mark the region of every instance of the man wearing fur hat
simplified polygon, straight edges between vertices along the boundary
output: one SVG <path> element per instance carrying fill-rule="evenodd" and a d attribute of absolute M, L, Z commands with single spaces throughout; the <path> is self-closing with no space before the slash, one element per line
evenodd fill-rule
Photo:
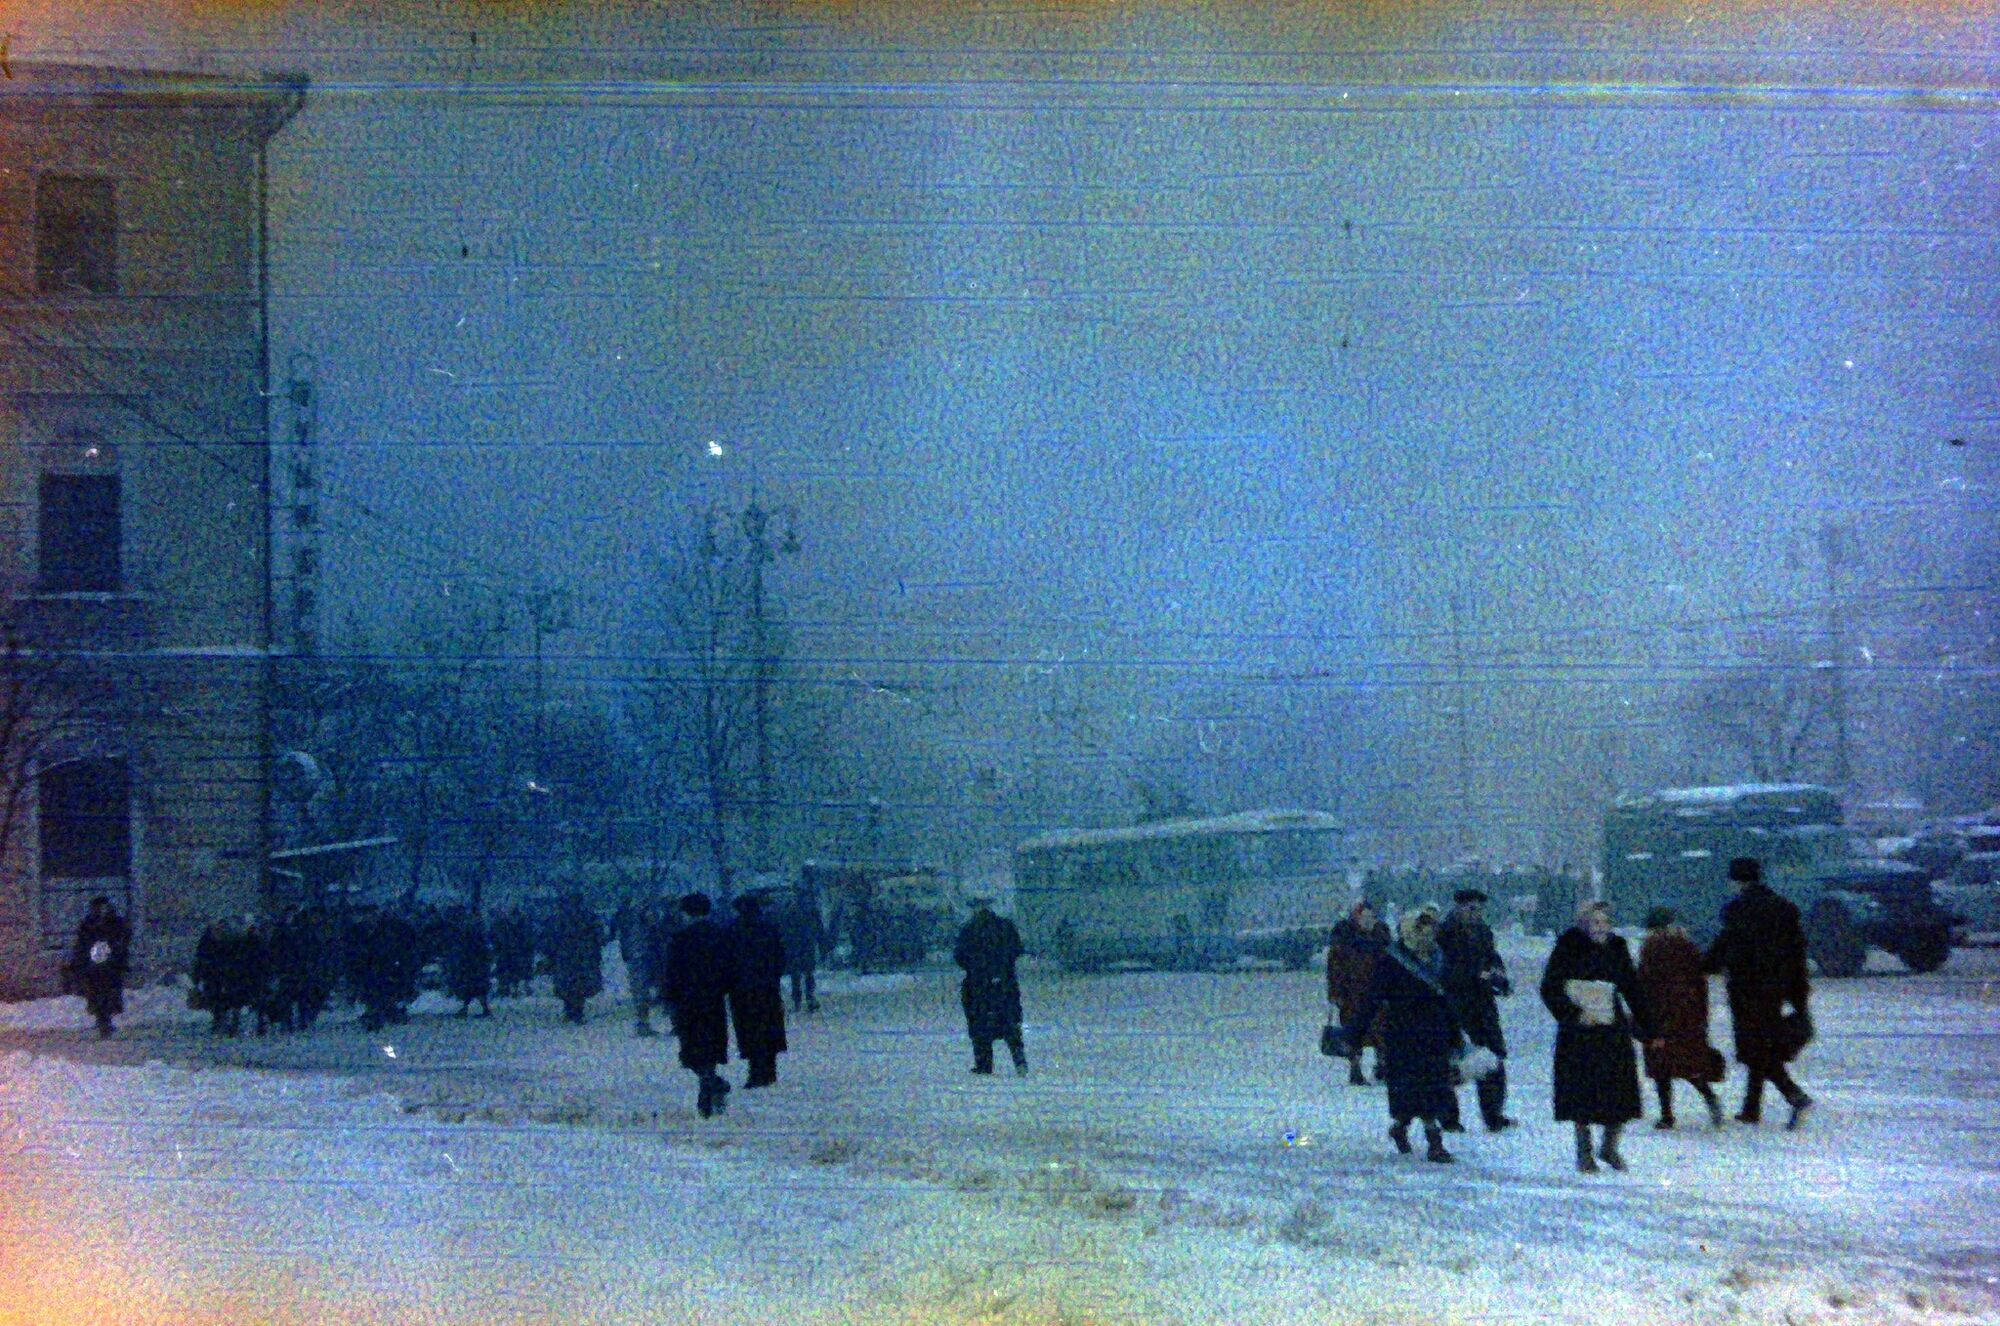
<path fill-rule="evenodd" d="M 1785 1066 L 1804 1044 L 1792 1027 L 1809 1024 L 1806 944 L 1797 907 L 1764 884 L 1760 862 L 1753 858 L 1732 859 L 1727 871 L 1738 892 L 1722 909 L 1722 930 L 1706 954 L 1704 970 L 1725 973 L 1725 990 L 1731 1012 L 1737 1058 L 1749 1070 L 1739 1122 L 1759 1123 L 1763 1088 L 1767 1081 L 1782 1094 L 1792 1109 L 1785 1127 L 1796 1130 L 1813 1101 L 1790 1076 Z M 1787 1020 L 1783 1010 L 1789 1002 L 1797 1021 Z"/>
<path fill-rule="evenodd" d="M 1452 910 L 1437 927 L 1436 941 L 1443 960 L 1442 979 L 1467 1040 L 1492 1052 L 1501 1066 L 1488 1076 L 1477 1079 L 1475 1089 L 1482 1118 L 1488 1131 L 1499 1132 L 1517 1123 L 1503 1112 L 1506 1096 L 1505 1061 L 1507 1050 L 1498 1012 L 1497 997 L 1511 993 L 1511 986 L 1491 930 L 1482 913 L 1488 896 L 1474 887 L 1457 890 Z"/>

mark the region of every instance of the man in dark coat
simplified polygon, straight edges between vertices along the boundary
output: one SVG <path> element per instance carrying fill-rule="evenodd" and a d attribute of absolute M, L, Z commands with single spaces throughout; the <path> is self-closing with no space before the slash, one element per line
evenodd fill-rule
<path fill-rule="evenodd" d="M 605 938 L 599 917 L 580 893 L 573 890 L 562 894 L 549 918 L 544 934 L 543 949 L 555 994 L 561 1001 L 567 1021 L 581 1026 L 585 1020 L 586 1002 L 602 990 L 602 950 Z"/>
<path fill-rule="evenodd" d="M 129 959 L 130 927 L 105 895 L 93 896 L 75 934 L 69 968 L 101 1038 L 111 1036 L 114 1030 L 113 1017 L 123 1011 L 122 989 Z"/>
<path fill-rule="evenodd" d="M 1558 1024 L 1554 1055 L 1553 1118 L 1574 1124 L 1577 1169 L 1594 1173 L 1598 1160 L 1621 1172 L 1627 1167 L 1618 1145 L 1623 1125 L 1642 1116 L 1635 1039 L 1651 1040 L 1651 1016 L 1625 940 L 1613 932 L 1608 905 L 1588 901 L 1579 910 L 1577 924 L 1557 938 L 1540 985 L 1540 995 Z M 1601 1128 L 1601 1141 L 1593 1157 L 1590 1130 L 1593 1123 Z"/>
<path fill-rule="evenodd" d="M 468 1017 L 472 1002 L 480 1003 L 480 1017 L 490 1017 L 493 953 L 490 937 L 482 917 L 469 906 L 459 906 L 445 913 L 443 965 L 447 991 L 462 1002 L 458 1017 Z"/>
<path fill-rule="evenodd" d="M 656 964 L 653 959 L 653 933 L 657 925 L 652 898 L 627 894 L 613 916 L 612 928 L 627 975 L 627 984 L 634 1015 L 634 1035 L 643 1038 L 657 1035 L 649 1017 L 655 993 L 653 979 Z"/>
<path fill-rule="evenodd" d="M 729 1035 L 727 997 L 735 976 L 729 934 L 712 919 L 710 899 L 696 891 L 680 900 L 687 922 L 673 934 L 666 962 L 667 984 L 664 991 L 670 1008 L 682 1066 L 698 1074 L 697 1112 L 704 1118 L 725 1110 L 730 1086 L 717 1070 L 728 1061 Z"/>
<path fill-rule="evenodd" d="M 792 1010 L 799 1011 L 802 1002 L 806 1013 L 817 1012 L 816 985 L 817 962 L 827 946 L 827 935 L 814 891 L 801 885 L 778 913 L 776 921 L 784 946 L 785 972 L 789 979 Z"/>
<path fill-rule="evenodd" d="M 534 975 L 534 945 L 532 928 L 524 911 L 516 904 L 500 909 L 492 921 L 490 933 L 494 954 L 494 992 L 501 997 L 519 997 Z"/>
<path fill-rule="evenodd" d="M 776 1084 L 776 1056 L 787 1050 L 782 983 L 786 956 L 782 935 L 762 913 L 760 897 L 749 893 L 736 900 L 737 917 L 729 935 L 734 968 L 727 1001 L 739 1054 L 749 1066 L 744 1086 L 748 1090 Z"/>
<path fill-rule="evenodd" d="M 242 1010 L 263 1007 L 262 993 L 268 977 L 267 956 L 252 916 L 222 918 L 206 927 L 198 940 L 191 973 L 194 990 L 193 1006 L 210 1011 L 212 1033 L 230 1036 L 240 1035 Z"/>
<path fill-rule="evenodd" d="M 1723 1127 L 1722 1105 L 1712 1085 L 1724 1076 L 1723 1056 L 1709 1044 L 1709 993 L 1702 952 L 1679 924 L 1672 908 L 1654 907 L 1644 921 L 1648 933 L 1640 948 L 1636 971 L 1654 1021 L 1655 1040 L 1645 1049 L 1645 1072 L 1655 1085 L 1661 1111 L 1655 1128 L 1674 1128 L 1673 1081 L 1678 1078 L 1692 1083 L 1707 1106 L 1712 1126 Z"/>
<path fill-rule="evenodd" d="M 1467 888 L 1456 891 L 1453 909 L 1438 926 L 1436 940 L 1443 959 L 1442 979 L 1467 1040 L 1492 1052 L 1501 1065 L 1493 1073 L 1476 1081 L 1475 1090 L 1482 1118 L 1488 1131 L 1498 1132 L 1517 1123 L 1503 1112 L 1506 1096 L 1506 1047 L 1497 1007 L 1497 997 L 1511 993 L 1511 986 L 1491 929 L 1482 916 L 1487 895 L 1478 889 Z"/>
<path fill-rule="evenodd" d="M 1761 863 L 1752 857 L 1731 860 L 1728 875 L 1739 891 L 1723 908 L 1721 930 L 1705 957 L 1705 971 L 1725 973 L 1725 990 L 1731 1011 L 1737 1059 L 1749 1070 L 1744 1099 L 1736 1118 L 1743 1123 L 1759 1123 L 1764 1085 L 1768 1080 L 1792 1107 L 1786 1128 L 1796 1130 L 1813 1101 L 1790 1076 L 1785 1066 L 1803 1045 L 1799 1037 L 1788 1028 L 1783 1006 L 1789 1003 L 1802 1022 L 1809 1017 L 1806 945 L 1797 907 L 1762 883 Z"/>
<path fill-rule="evenodd" d="M 1354 1024 L 1354 1012 L 1368 992 L 1377 964 L 1394 939 L 1386 922 L 1380 918 L 1372 902 L 1364 898 L 1354 903 L 1349 913 L 1332 927 L 1329 937 L 1326 978 L 1329 1008 L 1349 1037 L 1355 1050 L 1349 1059 L 1349 1084 L 1366 1085 L 1369 1079 L 1363 1075 L 1360 1050 L 1371 1047 L 1375 1053 L 1375 1081 L 1383 1079 L 1383 1046 L 1378 1030 Z"/>
<path fill-rule="evenodd" d="M 1443 1142 L 1443 1123 L 1455 1113 L 1455 1070 L 1452 1058 L 1465 1042 L 1453 1006 L 1441 981 L 1442 965 L 1435 938 L 1437 919 L 1430 910 L 1418 910 L 1402 919 L 1398 942 L 1388 947 L 1375 967 L 1369 987 L 1355 1007 L 1354 1026 L 1372 1027 L 1379 1013 L 1391 1138 L 1399 1153 L 1410 1154 L 1409 1125 L 1421 1119 L 1427 1142 L 1427 1159 L 1441 1164 L 1454 1161 Z"/>
<path fill-rule="evenodd" d="M 961 1001 L 974 1054 L 973 1074 L 990 1075 L 993 1071 L 993 1043 L 997 1039 L 1007 1043 L 1017 1076 L 1028 1072 L 1022 1033 L 1021 997 L 1015 966 L 1023 949 L 1015 923 L 994 913 L 989 898 L 974 898 L 972 915 L 956 936 L 953 962 L 962 969 Z"/>

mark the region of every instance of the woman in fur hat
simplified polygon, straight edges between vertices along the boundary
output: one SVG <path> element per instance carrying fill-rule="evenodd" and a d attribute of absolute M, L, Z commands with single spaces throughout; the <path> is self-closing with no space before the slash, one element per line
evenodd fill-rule
<path fill-rule="evenodd" d="M 1540 986 L 1541 997 L 1558 1023 L 1554 1055 L 1554 1118 L 1574 1125 L 1577 1169 L 1593 1173 L 1600 1161 L 1617 1171 L 1627 1168 L 1618 1144 L 1623 1125 L 1642 1116 L 1634 1038 L 1651 1041 L 1651 1016 L 1626 942 L 1613 932 L 1609 906 L 1597 901 L 1581 905 L 1576 924 L 1557 939 Z M 1601 1139 L 1593 1157 L 1590 1126 L 1601 1128 Z"/>
<path fill-rule="evenodd" d="M 1654 1082 L 1660 1107 L 1657 1129 L 1674 1128 L 1673 1080 L 1688 1080 L 1703 1098 L 1713 1127 L 1723 1127 L 1723 1110 L 1713 1085 L 1723 1079 L 1726 1067 L 1722 1054 L 1709 1042 L 1709 992 L 1702 951 L 1677 922 L 1676 915 L 1670 908 L 1654 907 L 1645 918 L 1646 937 L 1641 946 L 1637 964 L 1638 978 L 1654 1020 L 1657 1039 L 1644 1049 L 1645 1074 Z"/>
<path fill-rule="evenodd" d="M 1444 1148 L 1442 1122 L 1456 1113 L 1453 1055 L 1464 1045 L 1463 1034 L 1440 978 L 1442 960 L 1436 944 L 1436 913 L 1420 909 L 1401 922 L 1398 942 L 1386 948 L 1349 1025 L 1361 1028 L 1375 1027 L 1378 1012 L 1388 1107 L 1393 1123 L 1388 1133 L 1400 1153 L 1410 1154 L 1409 1125 L 1421 1119 L 1427 1142 L 1427 1160 L 1448 1164 L 1455 1158 Z"/>

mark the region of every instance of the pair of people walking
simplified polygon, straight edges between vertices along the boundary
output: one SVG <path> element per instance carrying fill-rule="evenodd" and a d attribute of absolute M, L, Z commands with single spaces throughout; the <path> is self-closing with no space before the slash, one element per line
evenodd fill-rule
<path fill-rule="evenodd" d="M 671 936 L 662 986 L 678 1045 L 678 1062 L 698 1076 L 697 1113 L 704 1118 L 726 1111 L 731 1085 L 718 1070 L 729 1061 L 730 1031 L 733 1023 L 738 1054 L 747 1062 L 746 1090 L 775 1085 L 777 1056 L 787 1050 L 782 983 L 785 967 L 783 942 L 775 927 L 762 916 L 761 904 L 754 894 L 736 899 L 737 919 L 727 927 L 713 917 L 711 901 L 699 891 L 680 900 L 686 922 Z"/>

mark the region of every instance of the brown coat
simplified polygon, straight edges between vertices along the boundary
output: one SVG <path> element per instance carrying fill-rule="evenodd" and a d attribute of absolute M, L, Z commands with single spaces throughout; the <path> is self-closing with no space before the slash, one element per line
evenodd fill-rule
<path fill-rule="evenodd" d="M 1709 1043 L 1709 990 L 1701 950 L 1678 926 L 1671 926 L 1650 933 L 1642 945 L 1637 966 L 1639 980 L 1653 1017 L 1653 1030 L 1660 1043 L 1648 1043 L 1643 1054 L 1648 1078 L 1716 1082 L 1723 1079 L 1726 1067 L 1722 1055 Z"/>
<path fill-rule="evenodd" d="M 1326 978 L 1328 1000 L 1337 1005 L 1342 1026 L 1355 1035 L 1357 1045 L 1381 1050 L 1379 1018 L 1372 1019 L 1375 1025 L 1364 1028 L 1354 1024 L 1355 1013 L 1369 993 L 1377 967 L 1392 940 L 1387 924 L 1378 918 L 1371 929 L 1362 930 L 1351 914 L 1334 926 L 1329 937 Z"/>

